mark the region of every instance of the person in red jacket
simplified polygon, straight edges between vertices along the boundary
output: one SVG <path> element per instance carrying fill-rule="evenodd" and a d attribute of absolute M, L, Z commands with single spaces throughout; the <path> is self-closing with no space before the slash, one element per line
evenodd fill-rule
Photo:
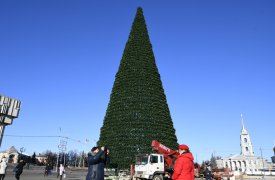
<path fill-rule="evenodd" d="M 194 165 L 193 161 L 194 159 L 192 154 L 190 151 L 188 146 L 186 145 L 179 145 L 179 156 L 175 163 L 174 168 L 174 172 L 172 176 L 172 179 L 175 180 L 194 180 Z"/>

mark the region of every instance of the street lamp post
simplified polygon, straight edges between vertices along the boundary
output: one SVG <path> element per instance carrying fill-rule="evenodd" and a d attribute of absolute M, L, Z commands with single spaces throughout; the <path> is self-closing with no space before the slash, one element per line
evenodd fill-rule
<path fill-rule="evenodd" d="M 264 162 L 262 152 L 262 148 L 260 148 L 261 155 L 262 163 L 262 167 L 263 179 L 265 175 L 264 168 Z"/>
<path fill-rule="evenodd" d="M 58 168 L 59 156 L 60 152 L 58 150 L 58 153 L 57 154 L 56 167 L 56 172 L 58 172 Z M 59 150 L 59 146 L 58 144 L 58 149 Z"/>
<path fill-rule="evenodd" d="M 59 151 L 59 156 L 61 159 L 62 161 L 62 158 L 60 154 L 60 152 L 64 153 L 63 158 L 64 158 L 63 161 L 65 167 L 66 159 L 65 161 L 66 155 L 65 157 L 66 153 L 67 145 L 67 141 L 64 139 L 60 139 L 60 144 L 58 145 Z M 67 138 L 66 136 L 65 138 Z"/>
<path fill-rule="evenodd" d="M 19 114 L 21 103 L 19 100 L 14 99 L 4 96 L 3 97 L 0 93 L 0 148 L 1 146 L 1 145 L 4 133 L 5 127 L 5 126 L 13 124 L 12 123 L 14 118 L 17 118 Z"/>
<path fill-rule="evenodd" d="M 19 162 L 21 160 L 23 156 L 23 151 L 24 153 L 26 149 L 23 147 L 21 147 L 20 150 L 20 155 Z"/>

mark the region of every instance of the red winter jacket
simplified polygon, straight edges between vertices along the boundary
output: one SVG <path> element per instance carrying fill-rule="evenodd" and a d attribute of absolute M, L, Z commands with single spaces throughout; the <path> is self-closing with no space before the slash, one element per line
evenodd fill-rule
<path fill-rule="evenodd" d="M 175 180 L 194 180 L 194 165 L 193 161 L 194 159 L 192 154 L 190 153 L 184 153 L 180 155 L 176 161 L 174 167 L 174 172 L 172 176 L 172 179 Z"/>

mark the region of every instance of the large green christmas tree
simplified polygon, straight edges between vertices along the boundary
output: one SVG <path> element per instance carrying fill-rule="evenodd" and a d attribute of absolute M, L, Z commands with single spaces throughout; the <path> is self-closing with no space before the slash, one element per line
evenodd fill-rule
<path fill-rule="evenodd" d="M 115 80 L 110 98 L 110 100 L 100 134 L 98 145 L 106 145 L 110 148 L 111 165 L 121 168 L 129 168 L 130 164 L 134 163 L 135 159 L 135 155 L 143 153 L 151 153 L 151 140 L 157 140 L 168 147 L 173 148 L 177 147 L 177 140 L 166 98 L 160 77 L 155 61 L 142 9 L 138 8 L 132 27 Z"/>

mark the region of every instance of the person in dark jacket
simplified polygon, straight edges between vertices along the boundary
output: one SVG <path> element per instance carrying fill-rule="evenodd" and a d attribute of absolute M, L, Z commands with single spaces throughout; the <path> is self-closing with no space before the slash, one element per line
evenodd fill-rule
<path fill-rule="evenodd" d="M 212 180 L 212 173 L 210 169 L 208 168 L 210 167 L 206 167 L 205 172 L 205 179 L 208 180 Z"/>
<path fill-rule="evenodd" d="M 206 161 L 205 164 L 206 165 L 205 170 L 205 179 L 208 180 L 212 180 L 212 175 L 210 163 L 209 161 Z"/>
<path fill-rule="evenodd" d="M 16 169 L 15 174 L 15 178 L 18 180 L 20 180 L 20 175 L 21 175 L 23 171 L 23 167 L 25 166 L 26 162 L 24 160 L 20 160 L 20 161 L 16 167 L 15 166 Z"/>
<path fill-rule="evenodd" d="M 92 161 L 94 160 L 92 160 L 96 154 L 97 149 L 99 148 L 96 147 L 94 147 L 90 150 L 92 151 L 88 153 L 87 164 L 88 162 L 88 172 L 86 176 L 86 180 L 92 180 L 93 171 L 94 163 Z"/>
<path fill-rule="evenodd" d="M 173 180 L 194 180 L 194 165 L 193 161 L 194 159 L 192 154 L 189 150 L 189 147 L 186 145 L 180 145 L 179 148 L 179 154 L 180 154 L 175 163 L 174 170 L 172 177 Z"/>
<path fill-rule="evenodd" d="M 44 177 L 49 175 L 50 170 L 50 166 L 48 162 L 45 167 L 44 173 Z"/>
<path fill-rule="evenodd" d="M 109 155 L 109 148 L 108 150 L 107 146 L 103 146 L 102 148 L 101 146 L 101 149 L 103 152 L 101 156 L 100 155 L 99 163 L 97 165 L 97 171 L 96 180 L 104 180 L 104 169 L 109 160 L 108 153 Z"/>
<path fill-rule="evenodd" d="M 91 150 L 91 154 L 88 157 L 88 172 L 86 176 L 86 180 L 97 180 L 98 176 L 98 165 L 101 160 L 101 157 L 104 153 L 105 152 L 101 150 L 97 147 L 93 147 Z"/>
<path fill-rule="evenodd" d="M 88 171 L 86 176 L 86 180 L 90 180 L 91 179 L 92 165 L 90 165 L 88 164 Z M 91 158 L 92 154 L 92 149 L 91 152 L 88 153 L 87 162 L 88 163 L 90 158 Z"/>

